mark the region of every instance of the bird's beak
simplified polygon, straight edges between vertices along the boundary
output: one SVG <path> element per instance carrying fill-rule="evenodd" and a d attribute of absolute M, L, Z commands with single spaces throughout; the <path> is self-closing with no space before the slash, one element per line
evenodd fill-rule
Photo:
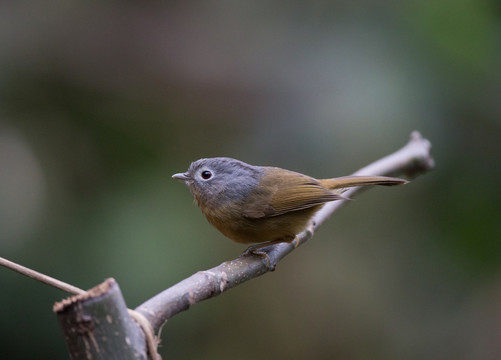
<path fill-rule="evenodd" d="M 188 173 L 179 173 L 172 175 L 172 178 L 184 181 L 191 179 Z"/>

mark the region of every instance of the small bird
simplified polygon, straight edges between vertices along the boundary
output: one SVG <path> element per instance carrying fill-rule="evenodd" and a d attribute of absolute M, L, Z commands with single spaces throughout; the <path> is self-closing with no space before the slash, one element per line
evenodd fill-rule
<path fill-rule="evenodd" d="M 187 172 L 175 174 L 171 177 L 181 180 L 187 184 L 196 202 L 209 222 L 227 237 L 236 242 L 248 244 L 257 243 L 273 243 L 293 241 L 298 234 L 307 228 L 313 216 L 325 203 L 346 198 L 341 195 L 349 187 L 373 185 L 383 185 L 388 186 L 408 183 L 405 179 L 381 176 L 349 176 L 327 179 L 318 179 L 296 172 L 275 167 L 261 166 L 254 166 L 232 158 L 217 157 L 197 160 L 190 165 Z"/>

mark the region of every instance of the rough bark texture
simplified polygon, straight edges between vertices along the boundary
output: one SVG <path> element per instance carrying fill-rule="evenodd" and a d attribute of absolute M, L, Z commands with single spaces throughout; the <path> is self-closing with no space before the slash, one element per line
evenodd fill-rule
<path fill-rule="evenodd" d="M 70 297 L 54 304 L 54 311 L 63 330 L 71 359 L 78 360 L 83 359 L 87 360 L 92 359 L 147 359 L 147 353 L 144 335 L 141 329 L 130 317 L 119 287 L 114 279 L 107 279 L 105 282 L 89 290 L 88 292 Z"/>

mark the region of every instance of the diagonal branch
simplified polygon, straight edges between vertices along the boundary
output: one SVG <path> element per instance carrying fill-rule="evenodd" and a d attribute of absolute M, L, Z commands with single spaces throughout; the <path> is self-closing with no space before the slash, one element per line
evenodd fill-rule
<path fill-rule="evenodd" d="M 188 309 L 193 305 L 199 302 L 216 296 L 229 289 L 274 269 L 274 265 L 291 252 L 298 246 L 312 238 L 316 229 L 345 203 L 344 199 L 326 204 L 314 217 L 311 226 L 305 231 L 299 234 L 296 240 L 291 243 L 281 243 L 260 249 L 268 255 L 269 259 L 250 254 L 223 263 L 209 270 L 200 271 L 167 289 L 148 300 L 135 309 L 147 318 L 157 332 L 167 320 L 178 313 Z M 414 177 L 433 168 L 434 162 L 430 154 L 431 145 L 429 141 L 423 138 L 418 131 L 414 131 L 411 135 L 410 141 L 402 148 L 391 154 L 357 171 L 353 175 L 406 175 L 410 177 Z M 361 188 L 351 188 L 343 194 L 348 197 L 353 196 Z"/>

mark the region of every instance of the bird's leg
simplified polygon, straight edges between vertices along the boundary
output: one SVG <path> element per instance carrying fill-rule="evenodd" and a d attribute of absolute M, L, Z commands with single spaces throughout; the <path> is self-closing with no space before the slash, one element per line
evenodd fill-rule
<path fill-rule="evenodd" d="M 294 245 L 295 249 L 299 244 L 298 237 L 296 236 L 294 237 L 277 239 L 249 246 L 240 256 L 247 256 L 251 254 L 259 256 L 265 258 L 267 262 L 267 266 L 271 271 L 275 271 L 276 263 L 272 264 L 272 262 L 267 252 L 260 249 L 281 243 L 290 243 L 295 241 Z"/>
<path fill-rule="evenodd" d="M 274 240 L 256 244 L 250 246 L 241 254 L 244 255 L 253 254 L 257 254 L 257 252 L 256 251 L 262 248 L 274 245 L 280 243 L 284 242 L 288 242 L 289 243 L 291 241 L 286 241 L 282 239 L 276 239 L 278 240 Z"/>

